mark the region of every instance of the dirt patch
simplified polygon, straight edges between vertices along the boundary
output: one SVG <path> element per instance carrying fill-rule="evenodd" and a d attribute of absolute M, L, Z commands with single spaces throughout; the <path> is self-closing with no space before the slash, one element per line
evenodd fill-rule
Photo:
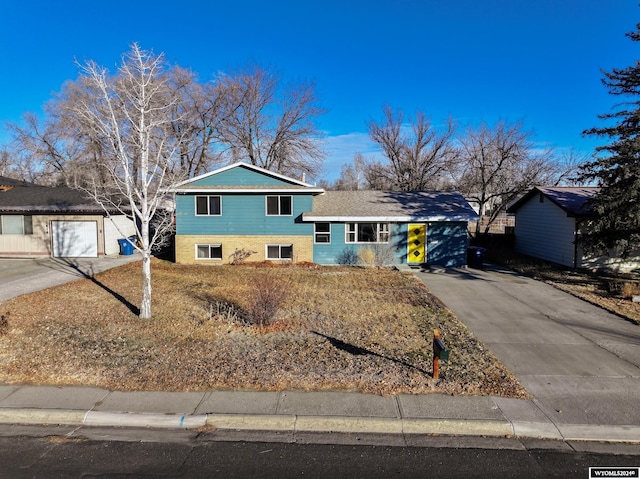
<path fill-rule="evenodd" d="M 213 267 L 179 265 L 153 260 L 153 319 L 141 320 L 134 313 L 140 297 L 140 264 L 134 263 L 85 279 L 0 303 L 0 316 L 8 318 L 6 333 L 0 337 L 0 382 L 15 383 L 94 385 L 116 390 L 156 390 L 179 391 L 216 389 L 303 390 L 355 390 L 382 395 L 400 393 L 488 394 L 509 397 L 528 397 L 526 391 L 485 346 L 412 275 L 387 269 L 320 267 L 312 265 L 267 268 L 249 265 Z M 262 328 L 252 324 L 251 314 L 257 284 L 267 280 L 288 286 L 272 324 Z M 435 327 L 451 351 L 449 362 L 440 364 L 440 380 L 432 379 L 432 337 Z"/>

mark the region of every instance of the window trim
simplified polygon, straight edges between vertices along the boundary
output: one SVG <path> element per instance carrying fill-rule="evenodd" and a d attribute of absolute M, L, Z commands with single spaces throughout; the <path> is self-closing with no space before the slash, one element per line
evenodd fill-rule
<path fill-rule="evenodd" d="M 33 216 L 29 215 L 0 215 L 0 235 L 30 236 L 33 235 Z M 21 233 L 9 233 L 5 232 L 5 228 L 3 224 L 5 217 L 21 218 Z"/>
<path fill-rule="evenodd" d="M 265 216 L 293 216 L 293 195 L 265 195 Z M 278 198 L 278 214 L 269 213 L 269 209 L 268 205 L 269 201 L 269 198 Z M 289 198 L 290 213 L 286 214 L 282 214 L 282 198 Z"/>
<path fill-rule="evenodd" d="M 293 261 L 293 244 L 289 243 L 290 244 L 265 244 L 265 259 L 269 261 Z M 269 257 L 269 247 L 278 247 L 278 258 Z M 285 247 L 291 248 L 291 257 L 282 257 L 282 248 Z"/>
<path fill-rule="evenodd" d="M 223 257 L 222 248 L 222 243 L 196 243 L 195 246 L 195 257 L 196 261 L 208 261 L 206 260 L 222 261 Z M 198 247 L 208 246 L 209 257 L 202 258 L 198 256 Z M 211 257 L 211 248 L 213 247 L 220 248 L 220 257 Z"/>
<path fill-rule="evenodd" d="M 391 235 L 390 230 L 390 223 L 386 222 L 349 222 L 345 224 L 345 244 L 389 244 Z M 375 225 L 376 241 L 361 241 L 358 234 L 359 230 L 358 226 L 363 224 L 371 225 Z M 354 235 L 354 239 L 352 242 L 349 238 L 350 235 Z"/>
<path fill-rule="evenodd" d="M 222 216 L 222 195 L 194 195 L 194 206 L 195 216 Z M 207 214 L 198 213 L 198 198 L 207 198 Z M 219 206 L 219 214 L 212 214 L 210 211 L 210 205 L 211 207 L 210 200 L 212 198 L 218 198 Z"/>
<path fill-rule="evenodd" d="M 332 230 L 331 223 L 329 222 L 318 222 L 314 223 L 314 244 L 331 244 L 331 238 Z M 317 231 L 317 226 L 319 225 L 327 225 L 328 227 L 328 231 Z M 317 239 L 319 235 L 325 235 L 328 237 L 328 241 L 324 242 L 321 242 Z"/>

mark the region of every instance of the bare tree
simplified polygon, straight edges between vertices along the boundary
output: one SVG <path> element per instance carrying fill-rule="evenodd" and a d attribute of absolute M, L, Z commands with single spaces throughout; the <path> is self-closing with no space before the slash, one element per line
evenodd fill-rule
<path fill-rule="evenodd" d="M 220 89 L 220 95 L 230 102 L 226 109 L 227 114 L 219 129 L 221 140 L 226 144 L 231 160 L 247 159 L 253 164 L 276 172 L 293 176 L 308 174 L 312 176 L 318 173 L 325 154 L 321 147 L 320 140 L 321 134 L 314 122 L 324 111 L 318 107 L 313 83 L 302 83 L 295 85 L 283 86 L 279 77 L 260 67 L 256 67 L 235 75 L 219 75 L 217 84 Z"/>
<path fill-rule="evenodd" d="M 368 123 L 369 134 L 372 140 L 379 145 L 388 161 L 388 164 L 374 163 L 369 165 L 368 179 L 373 188 L 383 187 L 403 191 L 416 191 L 428 189 L 436 189 L 442 186 L 444 173 L 447 173 L 449 163 L 453 160 L 452 140 L 455 130 L 454 123 L 450 119 L 440 133 L 431 124 L 423 112 L 416 113 L 415 119 L 409 119 L 409 124 L 405 126 L 403 111 L 394 112 L 388 105 L 384 109 L 384 120 L 379 123 L 372 120 Z"/>
<path fill-rule="evenodd" d="M 179 169 L 189 177 L 197 176 L 211 170 L 213 166 L 224 161 L 223 153 L 224 149 L 219 133 L 220 125 L 240 106 L 239 99 L 236 94 L 231 98 L 226 98 L 224 89 L 212 82 L 203 84 L 198 82 L 195 74 L 191 71 L 176 66 L 166 73 L 168 81 L 180 96 L 173 106 L 174 121 L 172 122 L 173 136 L 181 138 Z"/>
<path fill-rule="evenodd" d="M 484 122 L 477 128 L 468 128 L 465 136 L 461 138 L 458 153 L 457 169 L 453 174 L 457 188 L 471 202 L 478 206 L 480 216 L 489 216 L 488 227 L 509 202 L 535 185 L 547 185 L 558 184 L 564 173 L 555 160 L 551 148 L 540 148 L 534 143 L 532 132 L 524 130 L 521 122 L 511 124 L 501 121 L 489 128 Z M 480 221 L 475 232 L 479 233 Z"/>
<path fill-rule="evenodd" d="M 100 169 L 103 175 L 91 177 L 87 189 L 107 212 L 114 208 L 133 217 L 139 241 L 134 247 L 142 254 L 142 297 L 140 311 L 140 318 L 151 318 L 151 250 L 163 237 L 171 226 L 171 216 L 162 213 L 166 196 L 176 182 L 185 178 L 185 172 L 175 166 L 180 161 L 181 137 L 174 136 L 175 109 L 181 98 L 163 75 L 163 56 L 142 50 L 135 43 L 129 52 L 124 55 L 117 74 L 113 76 L 104 68 L 91 61 L 81 66 L 81 82 L 95 95 L 87 95 L 83 101 L 68 104 L 65 114 L 74 117 L 100 149 Z"/>
<path fill-rule="evenodd" d="M 340 179 L 339 177 L 331 188 L 335 190 L 358 190 L 366 188 L 366 180 L 365 176 L 366 164 L 367 163 L 364 157 L 361 153 L 355 153 L 352 164 L 347 163 L 342 166 Z"/>

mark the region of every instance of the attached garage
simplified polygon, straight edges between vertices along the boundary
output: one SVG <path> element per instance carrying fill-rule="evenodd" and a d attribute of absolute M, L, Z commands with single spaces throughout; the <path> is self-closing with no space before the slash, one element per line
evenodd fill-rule
<path fill-rule="evenodd" d="M 92 258 L 108 255 L 119 255 L 118 239 L 134 235 L 136 230 L 133 221 L 119 210 L 106 211 L 84 192 L 64 187 L 50 187 L 40 186 L 0 176 L 0 257 L 41 257 L 45 256 L 79 258 Z"/>
<path fill-rule="evenodd" d="M 96 221 L 51 221 L 52 247 L 53 257 L 98 257 L 98 226 Z"/>

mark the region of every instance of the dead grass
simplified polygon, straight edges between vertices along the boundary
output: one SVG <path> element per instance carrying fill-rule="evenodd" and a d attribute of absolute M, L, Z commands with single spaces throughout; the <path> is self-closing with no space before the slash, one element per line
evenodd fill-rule
<path fill-rule="evenodd" d="M 8 319 L 7 332 L 0 337 L 0 382 L 15 383 L 95 385 L 116 390 L 159 390 L 178 391 L 216 389 L 307 390 L 355 390 L 379 394 L 407 393 L 488 394 L 509 397 L 528 397 L 513 375 L 412 275 L 386 269 L 326 267 L 311 265 L 267 268 L 249 265 L 217 267 L 181 266 L 153 260 L 153 320 L 141 320 L 133 313 L 140 296 L 140 265 L 135 263 L 97 275 L 94 280 L 82 280 L 0 303 L 0 315 Z M 272 324 L 262 328 L 250 324 L 257 280 L 285 283 L 289 287 Z M 443 340 L 451 350 L 450 362 L 441 363 L 439 381 L 431 378 L 432 358 L 431 344 L 433 329 L 439 328 Z"/>

